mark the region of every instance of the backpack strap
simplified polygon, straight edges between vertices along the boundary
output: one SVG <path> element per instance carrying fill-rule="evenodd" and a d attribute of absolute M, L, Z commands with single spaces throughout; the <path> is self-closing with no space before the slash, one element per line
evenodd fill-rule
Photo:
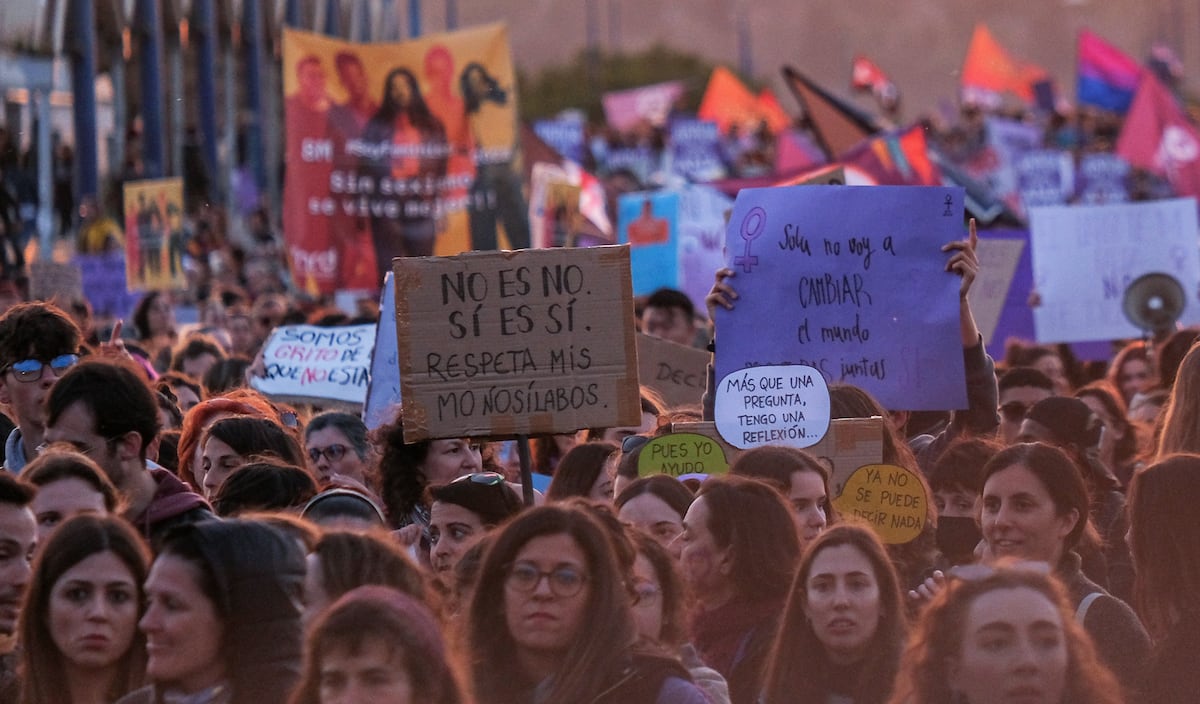
<path fill-rule="evenodd" d="M 1087 594 L 1080 602 L 1075 615 L 1076 621 L 1080 626 L 1083 626 L 1088 612 L 1093 603 L 1104 594 L 1098 591 Z"/>

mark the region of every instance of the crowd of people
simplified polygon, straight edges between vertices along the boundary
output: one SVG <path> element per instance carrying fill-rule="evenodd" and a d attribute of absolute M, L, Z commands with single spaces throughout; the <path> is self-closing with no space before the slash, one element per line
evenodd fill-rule
<path fill-rule="evenodd" d="M 272 328 L 287 322 L 342 325 L 350 316 L 320 309 L 303 316 L 283 296 L 263 295 L 244 313 L 238 300 L 196 330 L 180 332 L 168 293 L 149 293 L 132 320 L 135 334 L 99 336 L 78 316 L 47 301 L 21 302 L 0 314 L 0 400 L 8 421 L 0 488 L 0 700 L 31 704 L 177 702 L 192 704 L 380 702 L 781 704 L 793 702 L 925 704 L 1187 702 L 1200 684 L 1190 647 L 1200 638 L 1200 530 L 1190 516 L 1200 499 L 1200 349 L 1194 329 L 1123 346 L 1106 368 L 1081 364 L 1064 349 L 1014 343 L 998 363 L 986 353 L 966 296 L 979 269 L 973 236 L 946 246 L 947 268 L 962 277 L 960 318 L 969 408 L 941 415 L 882 408 L 865 390 L 832 383 L 832 416 L 884 418 L 883 462 L 912 470 L 926 486 L 929 518 L 917 539 L 886 545 L 870 526 L 835 510 L 828 467 L 803 450 L 772 445 L 739 453 L 726 475 L 681 481 L 667 475 L 639 476 L 639 456 L 650 438 L 672 432 L 673 423 L 711 418 L 711 397 L 694 406 L 669 407 L 643 387 L 641 425 L 532 438 L 531 468 L 551 481 L 527 506 L 509 443 L 477 437 L 405 442 L 400 418 L 370 430 L 356 413 L 280 403 L 248 387 L 255 354 Z M 684 344 L 716 344 L 717 334 L 680 292 L 663 290 L 645 300 L 638 317 L 643 331 Z M 721 270 L 707 300 L 710 310 L 741 305 L 732 271 Z"/>

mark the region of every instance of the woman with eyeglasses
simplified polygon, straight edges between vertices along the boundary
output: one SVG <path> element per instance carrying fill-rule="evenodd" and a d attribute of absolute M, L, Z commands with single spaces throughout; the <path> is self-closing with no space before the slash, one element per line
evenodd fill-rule
<path fill-rule="evenodd" d="M 703 690 L 712 704 L 729 704 L 728 682 L 716 670 L 705 665 L 691 645 L 685 643 L 686 633 L 687 594 L 674 557 L 653 537 L 638 529 L 631 529 L 628 533 L 636 551 L 630 580 L 633 593 L 633 614 L 639 638 L 678 655 L 697 686 Z"/>
<path fill-rule="evenodd" d="M 1162 459 L 1135 474 L 1129 492 L 1130 524 L 1129 543 L 1137 569 L 1134 597 L 1138 612 L 1155 638 L 1155 646 L 1148 663 L 1145 679 L 1144 701 L 1150 704 L 1178 704 L 1195 701 L 1200 691 L 1200 669 L 1195 666 L 1200 646 L 1200 525 L 1196 518 L 1196 508 L 1200 501 L 1200 456 L 1177 454 Z"/>
<path fill-rule="evenodd" d="M 633 649 L 636 633 L 629 592 L 605 531 L 585 511 L 562 505 L 546 505 L 523 512 L 498 531 L 484 559 L 468 611 L 466 637 L 473 689 L 481 701 L 491 704 L 668 704 L 702 704 L 706 699 L 677 660 Z"/>
<path fill-rule="evenodd" d="M 987 559 L 1007 558 L 1045 563 L 1065 585 L 1071 604 L 1076 610 L 1076 619 L 1090 635 L 1102 659 L 1126 688 L 1135 689 L 1140 685 L 1143 664 L 1150 650 L 1150 640 L 1144 628 L 1129 606 L 1086 577 L 1081 570 L 1081 559 L 1076 550 L 1086 532 L 1093 541 L 1099 538 L 1089 520 L 1090 499 L 1084 480 L 1074 461 L 1062 450 L 1043 443 L 1023 443 L 1004 449 L 987 462 L 983 471 L 981 525 Z"/>
<path fill-rule="evenodd" d="M 762 482 L 742 477 L 726 476 L 706 479 L 685 517 L 681 543 L 681 571 L 696 602 L 689 624 L 689 636 L 703 661 L 727 678 L 733 704 L 754 703 L 762 687 L 768 651 L 776 633 L 801 550 L 792 511 L 776 489 Z"/>
<path fill-rule="evenodd" d="M 127 523 L 115 517 L 87 515 L 68 519 L 45 543 L 34 566 L 25 603 L 22 609 L 19 639 L 21 646 L 21 704 L 102 704 L 116 700 L 142 684 L 146 659 L 145 642 L 136 629 L 142 610 L 142 587 L 150 560 L 149 549 Z"/>
<path fill-rule="evenodd" d="M 436 579 L 448 592 L 454 589 L 456 582 L 454 569 L 464 553 L 490 532 L 521 510 L 523 503 L 501 474 L 493 472 L 483 472 L 462 476 L 447 484 L 428 489 L 430 501 L 430 559 Z"/>
<path fill-rule="evenodd" d="M 376 471 L 370 460 L 370 447 L 367 436 L 367 428 L 361 419 L 351 414 L 338 411 L 328 411 L 312 417 L 305 426 L 304 435 L 305 450 L 309 460 L 309 467 L 320 482 L 327 483 L 337 476 L 347 477 L 366 486 L 373 491 L 378 491 Z"/>
<path fill-rule="evenodd" d="M 903 658 L 890 704 L 1109 704 L 1122 704 L 1125 700 L 1113 675 L 1100 663 L 1091 642 L 1077 622 L 1060 584 L 1042 571 L 1012 567 L 986 571 L 969 579 L 956 579 L 931 603 L 918 622 Z"/>
<path fill-rule="evenodd" d="M 854 704 L 882 704 L 889 694 L 907 633 L 906 614 L 899 589 L 899 578 L 879 538 L 868 528 L 857 524 L 841 524 L 822 533 L 807 548 L 794 581 L 768 663 L 762 704 L 826 704 L 833 701 Z"/>

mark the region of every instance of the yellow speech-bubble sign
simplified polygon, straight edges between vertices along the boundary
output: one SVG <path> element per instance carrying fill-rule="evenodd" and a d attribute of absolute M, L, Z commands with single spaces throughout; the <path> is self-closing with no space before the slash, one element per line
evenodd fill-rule
<path fill-rule="evenodd" d="M 661 474 L 677 477 L 689 474 L 722 474 L 727 472 L 729 465 L 723 450 L 719 443 L 713 439 L 696 433 L 676 433 L 653 438 L 642 447 L 638 460 L 638 474 L 643 477 Z"/>
<path fill-rule="evenodd" d="M 893 465 L 876 464 L 859 467 L 848 479 L 840 496 L 833 501 L 840 515 L 856 518 L 869 524 L 885 544 L 904 544 L 916 538 L 924 527 L 929 505 L 924 483 L 912 471 Z"/>

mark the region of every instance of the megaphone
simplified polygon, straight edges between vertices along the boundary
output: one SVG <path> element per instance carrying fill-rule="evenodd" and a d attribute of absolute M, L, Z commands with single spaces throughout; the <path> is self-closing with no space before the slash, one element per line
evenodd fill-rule
<path fill-rule="evenodd" d="M 1124 293 L 1122 304 L 1124 314 L 1132 324 L 1142 330 L 1149 336 L 1162 337 L 1173 331 L 1175 324 L 1180 318 L 1186 305 L 1186 296 L 1184 288 L 1176 278 L 1168 274 L 1155 272 L 1142 275 L 1129 284 Z"/>

